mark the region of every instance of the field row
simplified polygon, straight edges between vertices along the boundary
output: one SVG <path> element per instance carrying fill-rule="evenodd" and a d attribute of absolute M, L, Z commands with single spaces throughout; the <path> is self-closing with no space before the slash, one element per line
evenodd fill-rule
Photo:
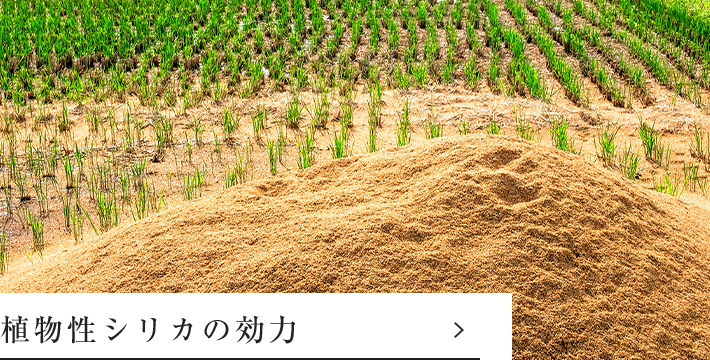
<path fill-rule="evenodd" d="M 423 115 L 421 99 L 415 108 L 405 99 L 395 116 L 383 113 L 383 101 L 376 88 L 362 87 L 356 104 L 310 92 L 305 100 L 287 93 L 284 109 L 276 109 L 272 106 L 220 106 L 218 117 L 184 113 L 174 116 L 152 113 L 146 108 L 99 108 L 61 106 L 60 117 L 36 124 L 23 124 L 18 128 L 4 128 L 0 139 L 3 201 L 6 236 L 28 236 L 32 252 L 41 255 L 45 245 L 45 228 L 52 225 L 52 235 L 71 234 L 77 242 L 84 238 L 84 231 L 100 234 L 128 220 L 140 220 L 178 200 L 191 200 L 214 188 L 228 188 L 260 177 L 275 176 L 284 171 L 307 168 L 328 158 L 337 159 L 379 150 L 389 146 L 407 146 L 416 137 L 420 142 L 439 137 L 483 132 L 492 136 L 504 134 L 530 141 L 549 141 L 555 148 L 579 155 L 582 149 L 566 117 L 545 115 L 543 123 L 529 121 L 525 115 L 514 110 L 514 119 L 503 122 L 494 112 L 481 123 L 467 117 L 454 116 L 443 119 L 434 108 L 434 102 Z M 621 173 L 630 180 L 638 180 L 644 160 L 655 170 L 643 174 L 657 191 L 678 197 L 685 191 L 696 191 L 704 195 L 709 191 L 707 174 L 710 169 L 710 131 L 697 124 L 690 138 L 685 138 L 683 146 L 690 146 L 694 161 L 677 166 L 670 144 L 653 124 L 640 117 L 636 146 L 616 139 L 622 127 L 613 123 L 600 123 L 594 139 L 593 157 L 605 166 Z M 360 109 L 357 118 L 353 109 Z"/>
<path fill-rule="evenodd" d="M 490 89 L 512 95 L 530 96 L 549 102 L 558 83 L 572 102 L 588 107 L 590 93 L 583 80 L 587 77 L 607 100 L 617 107 L 631 107 L 635 98 L 646 106 L 656 101 L 648 88 L 649 77 L 699 106 L 703 106 L 703 90 L 710 87 L 706 46 L 699 38 L 678 39 L 683 28 L 666 31 L 674 22 L 651 21 L 658 12 L 650 5 L 635 13 L 628 3 L 588 3 L 583 0 L 543 2 L 508 0 L 501 4 L 489 0 L 399 1 L 260 1 L 162 1 L 139 3 L 113 2 L 5 2 L 0 20 L 0 36 L 10 45 L 0 50 L 0 89 L 3 99 L 10 100 L 18 118 L 34 98 L 45 104 L 61 99 L 103 101 L 136 93 L 143 103 L 171 107 L 179 97 L 188 99 L 183 103 L 195 103 L 204 98 L 222 99 L 231 94 L 247 97 L 276 88 L 315 89 L 322 91 L 335 87 L 345 87 L 376 75 L 386 88 L 424 87 L 430 84 L 461 84 L 476 90 L 485 78 Z M 544 65 L 529 57 L 531 45 L 537 47 L 547 60 Z M 541 66 L 547 66 L 556 79 L 545 78 Z M 511 16 L 515 22 L 501 21 Z"/>

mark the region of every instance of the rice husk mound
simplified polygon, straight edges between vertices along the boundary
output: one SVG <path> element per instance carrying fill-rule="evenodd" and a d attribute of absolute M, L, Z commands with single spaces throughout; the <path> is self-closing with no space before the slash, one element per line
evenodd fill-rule
<path fill-rule="evenodd" d="M 708 211 L 691 203 L 645 189 L 615 173 L 575 156 L 545 146 L 504 137 L 471 135 L 438 139 L 372 154 L 325 162 L 303 171 L 293 171 L 261 181 L 255 181 L 176 206 L 138 222 L 124 225 L 63 252 L 58 251 L 33 265 L 15 263 L 9 274 L 0 278 L 0 291 L 9 292 L 513 292 L 513 353 L 515 358 L 707 358 L 709 327 Z"/>

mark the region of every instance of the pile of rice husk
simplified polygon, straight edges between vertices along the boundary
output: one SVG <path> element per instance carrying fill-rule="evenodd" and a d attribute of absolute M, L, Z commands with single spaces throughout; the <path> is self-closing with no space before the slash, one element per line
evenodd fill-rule
<path fill-rule="evenodd" d="M 0 290 L 11 292 L 513 292 L 513 353 L 516 358 L 660 358 L 664 357 L 707 358 L 710 336 L 708 211 L 689 202 L 644 189 L 616 173 L 551 147 L 503 137 L 471 135 L 433 140 L 371 154 L 322 163 L 304 171 L 294 171 L 209 195 L 113 230 L 100 237 L 30 265 L 15 264 L 9 274 L 0 278 Z"/>

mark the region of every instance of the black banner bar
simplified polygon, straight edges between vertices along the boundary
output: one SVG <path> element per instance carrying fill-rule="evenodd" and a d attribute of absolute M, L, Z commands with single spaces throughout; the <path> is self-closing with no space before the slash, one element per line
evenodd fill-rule
<path fill-rule="evenodd" d="M 2 333 L 1 344 L 288 344 L 293 341 L 295 322 L 290 322 L 288 315 L 62 315 L 2 315 L 0 326 Z"/>

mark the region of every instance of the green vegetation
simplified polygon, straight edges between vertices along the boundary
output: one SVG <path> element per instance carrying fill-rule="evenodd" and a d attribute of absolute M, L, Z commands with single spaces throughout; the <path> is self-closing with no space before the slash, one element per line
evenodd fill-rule
<path fill-rule="evenodd" d="M 598 153 L 598 157 L 601 158 L 605 166 L 610 167 L 614 165 L 616 158 L 615 140 L 620 128 L 617 124 L 613 125 L 607 122 L 606 126 L 600 126 L 597 130 L 597 137 L 594 142 L 599 146 Z"/>
<path fill-rule="evenodd" d="M 471 127 L 470 121 L 465 118 L 461 120 L 457 126 L 457 129 L 460 135 L 466 135 L 472 130 Z"/>
<path fill-rule="evenodd" d="M 424 124 L 425 135 L 427 139 L 431 139 L 441 137 L 443 136 L 443 125 L 440 123 L 434 120 L 429 120 Z"/>
<path fill-rule="evenodd" d="M 642 143 L 645 157 L 650 161 L 656 164 L 664 169 L 668 170 L 671 153 L 671 149 L 670 145 L 667 146 L 663 145 L 661 137 L 654 129 L 655 125 L 650 125 L 639 118 L 640 124 L 639 129 L 639 133 Z"/>
<path fill-rule="evenodd" d="M 246 183 L 248 179 L 249 164 L 249 160 L 248 155 L 245 160 L 237 149 L 235 152 L 235 156 L 236 162 L 235 166 L 232 170 L 229 165 L 227 165 L 225 177 L 225 189 L 235 185 L 242 184 Z"/>
<path fill-rule="evenodd" d="M 632 180 L 636 180 L 638 167 L 640 160 L 640 156 L 637 152 L 633 151 L 631 144 L 630 144 L 624 148 L 623 152 L 619 153 L 618 156 L 619 169 L 624 176 L 628 179 Z"/>
<path fill-rule="evenodd" d="M 575 154 L 579 154 L 581 150 L 576 150 L 574 144 L 574 140 L 569 136 L 567 131 L 568 125 L 568 120 L 563 117 L 559 118 L 553 118 L 549 125 L 550 129 L 550 133 L 554 147 L 560 150 L 568 152 Z"/>
<path fill-rule="evenodd" d="M 487 125 L 486 130 L 487 134 L 492 135 L 497 135 L 501 134 L 501 129 L 494 115 L 489 121 Z"/>
<path fill-rule="evenodd" d="M 341 123 L 341 127 L 339 131 L 335 129 L 333 131 L 333 143 L 330 147 L 332 154 L 332 158 L 335 159 L 343 158 L 348 156 L 348 146 L 349 130 L 345 123 Z"/>
<path fill-rule="evenodd" d="M 706 172 L 710 167 L 710 132 L 706 131 L 696 122 L 694 124 L 693 137 L 690 146 L 691 155 L 699 160 L 705 164 Z"/>
<path fill-rule="evenodd" d="M 299 169 L 305 169 L 311 166 L 313 162 L 315 154 L 314 128 L 308 128 L 305 133 L 305 137 L 298 141 L 297 145 L 298 157 L 297 162 Z"/>
<path fill-rule="evenodd" d="M 411 140 L 411 125 L 410 114 L 409 101 L 410 100 L 406 99 L 404 105 L 402 113 L 402 118 L 398 121 L 397 126 L 397 146 L 403 146 L 408 145 Z"/>
<path fill-rule="evenodd" d="M 688 182 L 689 178 L 684 174 L 678 171 L 672 176 L 669 172 L 665 172 L 663 176 L 657 181 L 654 176 L 653 182 L 653 186 L 656 191 L 670 195 L 676 197 L 680 197 L 682 194 Z"/>
<path fill-rule="evenodd" d="M 556 41 L 562 45 L 567 53 L 572 55 L 579 60 L 580 67 L 583 74 L 590 76 L 591 80 L 596 84 L 600 91 L 610 102 L 616 106 L 631 108 L 631 103 L 630 92 L 614 74 L 604 63 L 605 61 L 598 58 L 583 39 L 584 37 L 573 16 L 573 12 L 571 8 L 563 8 L 558 1 L 554 7 L 549 2 L 547 7 L 563 20 L 563 31 L 558 31 L 552 26 L 552 22 L 549 15 L 544 7 L 540 6 L 537 9 L 539 18 L 543 19 L 541 23 L 548 33 L 552 34 Z"/>
<path fill-rule="evenodd" d="M 20 239 L 32 239 L 32 248 L 41 255 L 45 236 L 56 236 L 56 228 L 69 232 L 77 242 L 83 239 L 86 219 L 96 234 L 106 232 L 130 218 L 140 220 L 162 210 L 171 198 L 196 199 L 212 184 L 224 181 L 225 188 L 243 184 L 256 176 L 312 166 L 316 160 L 316 139 L 331 151 L 317 155 L 339 159 L 361 151 L 374 152 L 392 143 L 404 147 L 418 137 L 442 137 L 445 124 L 454 124 L 461 135 L 477 132 L 501 134 L 501 125 L 495 117 L 479 125 L 481 112 L 460 112 L 451 117 L 420 116 L 417 100 L 422 94 L 444 88 L 493 92 L 551 109 L 528 118 L 515 112 L 515 132 L 519 138 L 531 141 L 539 137 L 537 125 L 549 118 L 552 144 L 563 151 L 580 154 L 568 132 L 568 121 L 551 104 L 558 90 L 578 106 L 590 106 L 590 96 L 619 107 L 648 106 L 656 101 L 649 89 L 656 84 L 704 109 L 707 101 L 701 95 L 710 89 L 710 24 L 707 11 L 692 3 L 667 0 L 570 1 L 492 0 L 430 1 L 238 0 L 134 1 L 67 0 L 58 2 L 18 0 L 1 2 L 0 23 L 0 163 L 7 229 L 0 237 L 0 272 L 6 271 L 10 232 L 21 231 Z M 669 170 L 671 149 L 654 127 L 641 120 L 639 130 L 644 158 L 666 172 L 653 186 L 660 191 L 678 196 L 686 189 L 706 191 L 710 166 L 710 134 L 697 123 L 690 141 L 690 152 L 697 164 L 685 164 L 682 173 Z M 628 179 L 650 180 L 636 144 L 616 145 L 619 125 L 602 124 L 596 135 L 596 155 L 606 167 L 618 170 Z M 400 117 L 392 118 L 400 105 L 397 96 L 406 97 Z"/>
<path fill-rule="evenodd" d="M 541 26 L 534 25 L 530 31 L 534 40 L 547 59 L 548 65 L 554 74 L 567 91 L 567 95 L 570 100 L 580 105 L 586 106 L 589 102 L 588 98 L 588 94 L 582 82 L 581 77 L 577 71 L 561 56 L 555 50 L 554 43 L 552 39 Z M 539 13 L 543 14 L 544 10 L 541 8 Z"/>
<path fill-rule="evenodd" d="M 0 234 L 0 274 L 4 274 L 8 269 L 9 262 L 8 261 L 8 251 L 7 246 L 9 242 L 9 236 L 4 229 Z"/>
<path fill-rule="evenodd" d="M 534 141 L 536 132 L 532 130 L 530 125 L 528 121 L 526 120 L 524 116 L 518 117 L 516 111 L 516 131 L 519 138 L 530 141 Z"/>
<path fill-rule="evenodd" d="M 28 209 L 27 215 L 30 226 L 32 230 L 32 250 L 40 254 L 41 257 L 45 246 L 44 237 L 44 225 L 43 221 L 40 217 L 33 215 Z"/>

